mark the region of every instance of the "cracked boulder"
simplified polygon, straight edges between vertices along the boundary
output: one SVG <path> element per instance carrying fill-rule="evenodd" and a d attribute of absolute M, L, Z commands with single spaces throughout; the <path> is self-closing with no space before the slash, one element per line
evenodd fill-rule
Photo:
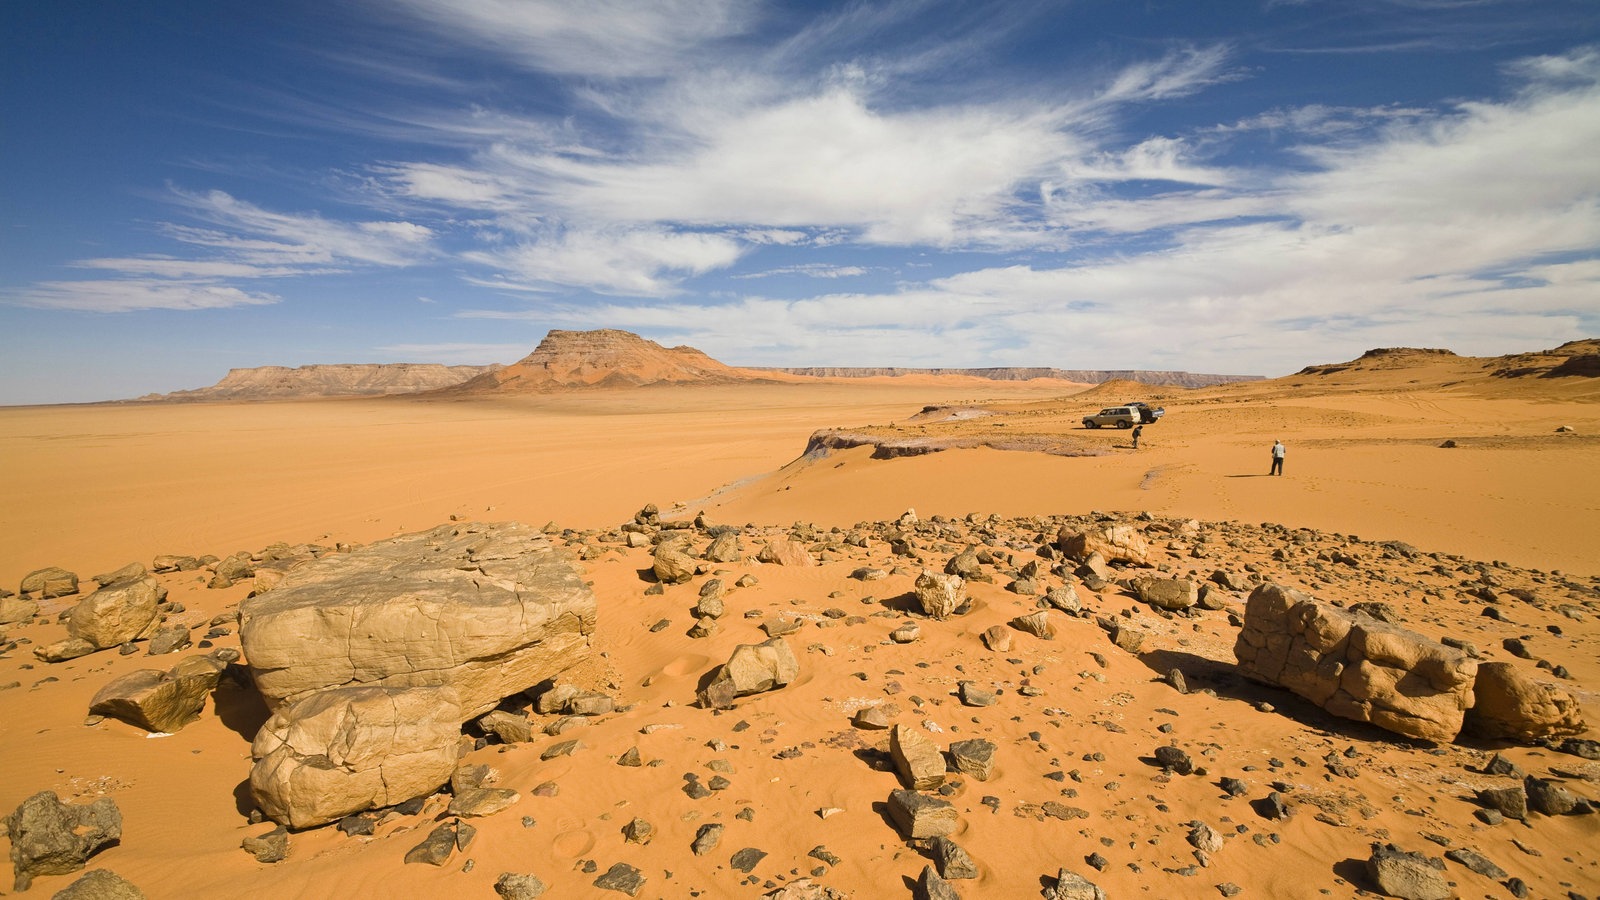
<path fill-rule="evenodd" d="M 431 793 L 449 780 L 457 765 L 461 714 L 456 690 L 443 686 L 392 688 L 367 686 L 330 689 L 308 696 L 278 710 L 258 733 L 252 745 L 251 791 L 262 812 L 274 821 L 296 830 L 326 824 L 368 809 L 391 806 Z"/>
<path fill-rule="evenodd" d="M 1257 587 L 1248 599 L 1244 624 L 1234 648 L 1242 671 L 1253 678 L 1288 689 L 1337 716 L 1373 724 L 1405 736 L 1437 742 L 1452 741 L 1462 729 L 1465 711 L 1473 705 L 1478 663 L 1467 654 L 1400 627 L 1383 623 L 1316 600 L 1300 592 L 1271 583 Z"/>
<path fill-rule="evenodd" d="M 457 694 L 463 720 L 491 711 L 500 699 L 540 684 L 588 657 L 597 604 L 578 567 L 535 528 L 516 523 L 462 523 L 380 541 L 348 553 L 328 555 L 292 566 L 275 587 L 240 603 L 240 641 L 257 687 L 272 710 L 329 688 L 358 685 L 398 688 L 447 685 Z"/>

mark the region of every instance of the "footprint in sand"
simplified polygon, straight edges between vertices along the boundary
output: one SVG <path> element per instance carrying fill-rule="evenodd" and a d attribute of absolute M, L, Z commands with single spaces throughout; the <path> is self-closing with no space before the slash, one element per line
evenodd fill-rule
<path fill-rule="evenodd" d="M 693 673 L 697 673 L 705 670 L 711 662 L 711 658 L 700 655 L 687 655 L 674 660 L 662 667 L 661 674 L 669 676 L 678 677 Z"/>
<path fill-rule="evenodd" d="M 552 843 L 552 850 L 557 855 L 572 858 L 576 858 L 589 852 L 596 845 L 596 838 L 592 832 L 585 830 L 564 831 L 556 837 Z"/>

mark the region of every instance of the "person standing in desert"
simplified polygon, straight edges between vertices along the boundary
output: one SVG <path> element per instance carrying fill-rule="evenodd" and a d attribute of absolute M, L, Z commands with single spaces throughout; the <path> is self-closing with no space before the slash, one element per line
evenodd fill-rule
<path fill-rule="evenodd" d="M 1142 433 L 1142 425 L 1137 425 L 1132 432 L 1132 448 L 1136 450 L 1138 449 L 1140 437 Z"/>
<path fill-rule="evenodd" d="M 1286 453 L 1286 449 L 1281 440 L 1275 440 L 1271 453 L 1272 462 L 1269 474 L 1281 476 L 1283 473 L 1283 466 Z"/>

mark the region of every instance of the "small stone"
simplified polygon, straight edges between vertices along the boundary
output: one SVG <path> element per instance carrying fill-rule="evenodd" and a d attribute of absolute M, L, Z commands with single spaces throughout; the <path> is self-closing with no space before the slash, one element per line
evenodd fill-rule
<path fill-rule="evenodd" d="M 646 845 L 654 838 L 655 830 L 649 822 L 641 818 L 635 817 L 623 829 L 624 842 Z"/>
<path fill-rule="evenodd" d="M 1373 843 L 1371 854 L 1366 862 L 1367 873 L 1381 893 L 1404 900 L 1445 900 L 1452 896 L 1452 889 L 1444 874 L 1443 861 L 1427 857 L 1422 854 L 1402 851 L 1392 844 Z"/>
<path fill-rule="evenodd" d="M 891 819 L 905 836 L 912 839 L 925 839 L 953 833 L 958 823 L 958 815 L 953 805 L 942 799 L 931 797 L 910 790 L 898 789 L 891 793 L 888 806 Z"/>
<path fill-rule="evenodd" d="M 702 856 L 715 850 L 720 842 L 725 826 L 717 823 L 711 823 L 700 826 L 692 843 L 691 848 L 694 855 Z"/>
<path fill-rule="evenodd" d="M 545 884 L 534 875 L 507 872 L 500 875 L 494 885 L 495 892 L 504 900 L 536 900 L 544 894 L 547 889 Z"/>
<path fill-rule="evenodd" d="M 1190 775 L 1196 770 L 1188 753 L 1178 747 L 1166 745 L 1155 748 L 1154 755 L 1157 762 L 1161 767 L 1179 775 Z"/>
<path fill-rule="evenodd" d="M 918 878 L 914 892 L 914 900 L 961 900 L 960 894 L 942 877 L 935 870 L 932 865 L 925 865 Z"/>
<path fill-rule="evenodd" d="M 934 837 L 930 845 L 939 873 L 944 879 L 951 880 L 973 879 L 979 877 L 977 865 L 965 850 L 953 841 L 944 836 Z"/>
<path fill-rule="evenodd" d="M 1473 850 L 1464 848 L 1457 848 L 1446 852 L 1445 857 L 1462 865 L 1480 875 L 1496 880 L 1507 878 L 1507 873 L 1497 865 L 1481 854 Z"/>
<path fill-rule="evenodd" d="M 645 876 L 637 869 L 630 865 L 620 862 L 615 864 L 593 882 L 594 886 L 601 889 L 624 893 L 631 897 L 638 895 L 646 880 Z"/>
<path fill-rule="evenodd" d="M 284 826 L 280 825 L 262 834 L 246 836 L 241 843 L 241 848 L 255 857 L 258 862 L 270 864 L 282 861 L 288 854 L 288 832 Z"/>

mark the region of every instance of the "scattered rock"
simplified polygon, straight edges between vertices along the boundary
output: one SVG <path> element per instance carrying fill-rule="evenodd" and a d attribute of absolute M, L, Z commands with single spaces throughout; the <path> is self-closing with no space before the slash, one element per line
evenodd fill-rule
<path fill-rule="evenodd" d="M 770 691 L 788 684 L 799 676 L 798 662 L 788 644 L 780 637 L 774 637 L 760 644 L 742 644 L 737 646 L 726 663 L 718 669 L 705 689 L 698 694 L 701 705 L 708 708 L 730 708 L 734 699 L 756 693 Z"/>
<path fill-rule="evenodd" d="M 1366 865 L 1367 874 L 1379 891 L 1389 896 L 1409 900 L 1445 900 L 1452 896 L 1452 889 L 1444 874 L 1443 861 L 1417 853 L 1401 851 L 1392 844 L 1374 843 Z"/>
<path fill-rule="evenodd" d="M 692 852 L 697 856 L 702 856 L 715 850 L 720 843 L 725 826 L 718 823 L 709 823 L 699 827 L 691 847 Z"/>
<path fill-rule="evenodd" d="M 1056 882 L 1045 890 L 1043 895 L 1046 900 L 1107 900 L 1105 892 L 1095 884 L 1068 869 L 1062 868 L 1056 878 Z"/>
<path fill-rule="evenodd" d="M 935 790 L 944 783 L 946 767 L 943 756 L 931 740 L 918 727 L 901 724 L 892 729 L 890 739 L 890 754 L 901 780 L 907 787 L 917 791 Z"/>
<path fill-rule="evenodd" d="M 778 537 L 766 543 L 758 555 L 758 561 L 765 563 L 793 567 L 812 567 L 818 564 L 804 544 L 787 537 Z"/>
<path fill-rule="evenodd" d="M 1462 865 L 1480 875 L 1495 880 L 1502 880 L 1508 877 L 1508 873 L 1483 855 L 1473 850 L 1465 848 L 1457 848 L 1446 852 L 1445 857 Z"/>
<path fill-rule="evenodd" d="M 1524 782 L 1528 808 L 1543 815 L 1554 816 L 1565 815 L 1574 811 L 1579 803 L 1579 798 L 1565 787 L 1551 780 L 1527 776 Z"/>
<path fill-rule="evenodd" d="M 752 847 L 748 847 L 735 852 L 730 859 L 730 868 L 749 874 L 768 854 L 764 851 Z"/>
<path fill-rule="evenodd" d="M 131 672 L 108 683 L 95 694 L 89 706 L 90 714 L 111 717 L 153 733 L 174 733 L 199 717 L 224 668 L 223 664 L 211 657 L 191 656 L 167 671 L 144 669 Z"/>
<path fill-rule="evenodd" d="M 1196 605 L 1199 601 L 1199 585 L 1190 579 L 1176 578 L 1142 577 L 1133 580 L 1133 585 L 1136 595 L 1143 601 L 1159 608 L 1173 611 L 1187 609 Z"/>
<path fill-rule="evenodd" d="M 1014 628 L 1044 640 L 1054 640 L 1056 633 L 1056 627 L 1047 610 L 1040 610 L 1033 613 L 1013 618 L 1010 623 Z"/>
<path fill-rule="evenodd" d="M 257 861 L 266 864 L 277 863 L 287 858 L 289 850 L 288 830 L 284 826 L 279 825 L 259 835 L 248 835 L 241 841 L 241 849 L 255 857 Z"/>
<path fill-rule="evenodd" d="M 166 592 L 153 577 L 147 577 L 115 583 L 102 588 L 87 596 L 72 608 L 67 620 L 68 631 L 71 636 L 86 641 L 98 649 L 114 647 L 127 642 L 146 638 L 153 634 L 160 625 L 158 606 L 165 598 Z"/>
<path fill-rule="evenodd" d="M 914 582 L 914 592 L 920 607 L 926 615 L 937 620 L 945 619 L 956 612 L 966 601 L 964 581 L 958 576 L 941 574 L 930 569 L 923 569 Z"/>
<path fill-rule="evenodd" d="M 1193 773 L 1195 768 L 1191 758 L 1187 752 L 1175 746 L 1164 745 L 1156 748 L 1153 754 L 1157 762 L 1161 767 L 1179 775 L 1188 775 Z"/>
<path fill-rule="evenodd" d="M 1001 653 L 1008 652 L 1011 648 L 1011 630 L 999 625 L 994 625 L 982 632 L 981 639 L 985 646 L 992 651 Z"/>
<path fill-rule="evenodd" d="M 1528 808 L 1527 795 L 1522 784 L 1513 787 L 1484 789 L 1478 790 L 1476 796 L 1480 804 L 1506 818 L 1525 820 Z"/>
<path fill-rule="evenodd" d="M 976 864 L 967 851 L 945 836 L 939 836 L 932 839 L 930 846 L 940 876 L 948 880 L 978 879 L 980 873 Z"/>
<path fill-rule="evenodd" d="M 981 738 L 954 742 L 949 747 L 950 758 L 956 770 L 979 781 L 987 781 L 992 777 L 994 770 L 994 757 L 997 746 L 992 742 Z"/>
<path fill-rule="evenodd" d="M 698 564 L 695 559 L 685 552 L 682 544 L 675 542 L 664 542 L 657 547 L 654 553 L 652 569 L 658 581 L 667 584 L 678 584 L 687 582 L 693 578 Z"/>
<path fill-rule="evenodd" d="M 36 594 L 38 599 L 53 599 L 77 594 L 79 590 L 79 579 L 77 574 L 59 567 L 47 567 L 29 572 L 21 581 L 19 592 L 25 599 Z"/>
<path fill-rule="evenodd" d="M 594 880 L 593 885 L 600 889 L 620 892 L 632 897 L 637 896 L 647 879 L 638 869 L 628 864 L 620 862 L 613 865 L 604 873 Z"/>
<path fill-rule="evenodd" d="M 434 828 L 421 843 L 411 848 L 404 857 L 404 864 L 426 864 L 436 866 L 443 866 L 455 852 L 460 841 L 457 822 L 446 822 Z"/>
<path fill-rule="evenodd" d="M 38 614 L 39 607 L 37 602 L 16 596 L 0 597 L 0 625 L 14 624 L 28 621 Z"/>
<path fill-rule="evenodd" d="M 1074 532 L 1065 527 L 1058 535 L 1058 547 L 1068 558 L 1084 562 L 1097 554 L 1106 562 L 1125 562 L 1143 566 L 1147 564 L 1150 550 L 1148 543 L 1135 527 L 1125 524 L 1113 524 L 1087 530 Z"/>
<path fill-rule="evenodd" d="M 961 900 L 960 894 L 930 865 L 925 865 L 918 878 L 914 893 L 915 900 Z"/>
<path fill-rule="evenodd" d="M 927 796 L 911 790 L 897 789 L 891 793 L 888 805 L 890 816 L 896 826 L 907 838 L 915 840 L 928 839 L 953 833 L 958 824 L 958 815 L 953 805 L 942 799 Z"/>
<path fill-rule="evenodd" d="M 478 727 L 486 734 L 492 734 L 505 744 L 527 743 L 533 739 L 532 724 L 525 715 L 497 709 L 485 714 L 477 720 Z"/>
<path fill-rule="evenodd" d="M 546 892 L 546 885 L 537 877 L 531 874 L 512 873 L 508 872 L 501 875 L 494 884 L 495 892 L 504 900 L 536 900 Z"/>
<path fill-rule="evenodd" d="M 114 799 L 103 797 L 88 805 L 63 804 L 53 791 L 42 791 L 24 800 L 4 821 L 11 844 L 10 857 L 13 865 L 15 891 L 26 891 L 36 876 L 67 874 L 83 868 L 88 858 L 104 847 L 120 839 L 122 831 L 122 818 Z"/>
<path fill-rule="evenodd" d="M 452 800 L 447 810 L 448 814 L 464 818 L 485 817 L 498 813 L 518 802 L 522 796 L 515 790 L 502 788 L 482 787 L 475 787 L 459 790 Z"/>

